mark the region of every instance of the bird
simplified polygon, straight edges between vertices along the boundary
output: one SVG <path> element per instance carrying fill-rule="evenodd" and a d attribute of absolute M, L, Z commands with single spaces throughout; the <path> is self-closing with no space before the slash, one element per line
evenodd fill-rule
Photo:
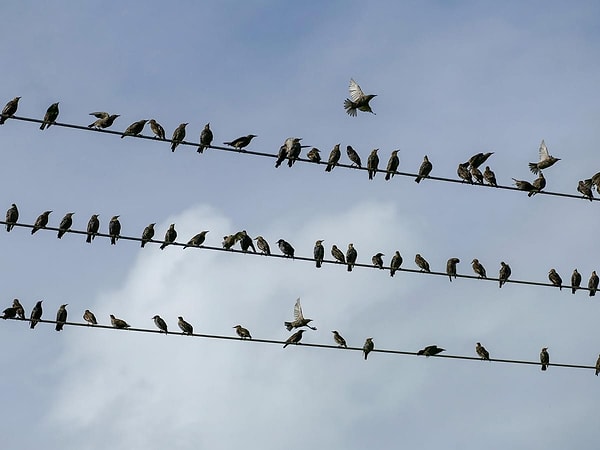
<path fill-rule="evenodd" d="M 474 167 L 472 168 L 477 168 L 483 164 L 494 152 L 481 153 L 481 152 L 472 156 L 468 161 L 469 166 Z"/>
<path fill-rule="evenodd" d="M 240 242 L 240 246 L 243 252 L 246 253 L 250 247 L 252 249 L 253 253 L 257 253 L 253 243 L 253 239 L 247 234 L 246 230 L 242 230 L 241 235 Z"/>
<path fill-rule="evenodd" d="M 528 197 L 530 197 L 541 191 L 546 185 L 546 181 L 542 172 L 543 171 L 539 171 L 539 173 L 538 178 L 533 181 L 532 186 L 535 188 L 528 193 Z"/>
<path fill-rule="evenodd" d="M 249 134 L 250 135 L 239 137 L 232 141 L 228 142 L 224 142 L 224 145 L 227 145 L 235 148 L 239 151 L 245 147 L 249 145 L 253 138 L 257 137 L 257 135 Z"/>
<path fill-rule="evenodd" d="M 205 230 L 193 236 L 187 243 L 183 248 L 192 247 L 198 247 L 202 245 L 205 241 L 206 237 L 206 234 L 210 231 L 206 230 Z"/>
<path fill-rule="evenodd" d="M 63 217 L 59 225 L 59 229 L 57 235 L 57 239 L 61 239 L 64 234 L 71 228 L 73 220 L 72 219 L 74 212 L 69 212 Z"/>
<path fill-rule="evenodd" d="M 276 168 L 280 167 L 287 157 L 287 149 L 285 144 L 281 146 L 280 147 L 277 158 L 275 164 L 275 168 Z"/>
<path fill-rule="evenodd" d="M 575 294 L 577 290 L 580 286 L 582 280 L 582 276 L 581 275 L 577 270 L 576 268 L 575 268 L 572 274 L 571 279 L 571 284 L 572 294 Z"/>
<path fill-rule="evenodd" d="M 183 334 L 192 335 L 193 333 L 193 327 L 191 324 L 184 320 L 182 316 L 178 316 L 178 325 L 180 329 L 181 329 Z"/>
<path fill-rule="evenodd" d="M 337 262 L 341 263 L 342 264 L 346 264 L 345 256 L 343 252 L 334 244 L 331 249 L 331 254 Z"/>
<path fill-rule="evenodd" d="M 69 304 L 62 304 L 59 308 L 56 315 L 56 323 L 55 330 L 58 331 L 62 331 L 65 321 L 66 323 L 67 317 L 67 313 L 66 306 Z"/>
<path fill-rule="evenodd" d="M 399 150 L 393 150 L 387 164 L 386 171 L 385 180 L 388 181 L 392 178 L 393 178 L 399 166 L 399 162 L 400 162 L 398 155 Z"/>
<path fill-rule="evenodd" d="M 189 123 L 182 123 L 174 130 L 171 141 L 172 142 L 171 147 L 172 152 L 175 152 L 176 147 L 185 139 L 186 131 L 186 127 Z"/>
<path fill-rule="evenodd" d="M 429 345 L 422 349 L 417 352 L 417 355 L 423 355 L 427 357 L 436 355 L 446 350 L 435 345 Z"/>
<path fill-rule="evenodd" d="M 318 268 L 321 268 L 324 257 L 324 248 L 322 244 L 324 240 L 316 240 L 314 248 L 313 253 L 317 269 Z"/>
<path fill-rule="evenodd" d="M 363 348 L 364 359 L 367 360 L 368 354 L 372 351 L 374 350 L 374 345 L 373 338 L 371 337 L 367 337 L 365 341 Z"/>
<path fill-rule="evenodd" d="M 396 251 L 390 262 L 390 276 L 392 277 L 394 276 L 396 271 L 399 270 L 400 267 L 403 261 L 403 259 L 399 251 Z"/>
<path fill-rule="evenodd" d="M 95 316 L 90 310 L 86 309 L 83 315 L 83 319 L 91 325 L 97 325 L 97 321 Z"/>
<path fill-rule="evenodd" d="M 119 239 L 121 230 L 121 225 L 119 220 L 117 219 L 121 216 L 117 215 L 112 217 L 109 223 L 109 229 L 110 241 L 111 245 L 116 245 L 116 241 Z"/>
<path fill-rule="evenodd" d="M 258 249 L 260 250 L 263 255 L 270 256 L 271 254 L 269 243 L 260 235 L 255 238 Z"/>
<path fill-rule="evenodd" d="M 356 262 L 357 258 L 357 252 L 352 243 L 349 243 L 348 246 L 346 254 L 347 270 L 349 272 L 351 272 Z"/>
<path fill-rule="evenodd" d="M 496 179 L 495 174 L 490 168 L 489 166 L 486 166 L 483 175 L 485 181 L 491 186 L 497 187 L 497 183 Z"/>
<path fill-rule="evenodd" d="M 113 121 L 121 115 L 115 114 L 111 115 L 106 112 L 94 112 L 89 114 L 94 116 L 98 119 L 91 124 L 87 128 L 104 129 L 109 127 L 115 122 Z"/>
<path fill-rule="evenodd" d="M 562 290 L 562 280 L 558 273 L 557 273 L 555 269 L 552 268 L 548 273 L 548 277 L 552 284 L 559 287 L 559 290 Z"/>
<path fill-rule="evenodd" d="M 328 163 L 325 169 L 326 172 L 331 172 L 331 171 L 338 163 L 341 156 L 340 146 L 339 142 L 338 144 L 335 144 L 335 145 L 331 151 L 329 156 Z"/>
<path fill-rule="evenodd" d="M 420 183 L 420 181 L 424 178 L 428 177 L 433 168 L 432 164 L 429 160 L 427 155 L 425 155 L 422 163 L 420 167 L 418 172 L 418 176 L 415 178 L 415 182 Z"/>
<path fill-rule="evenodd" d="M 415 264 L 422 270 L 420 271 L 430 272 L 430 266 L 428 262 L 419 254 L 415 254 Z"/>
<path fill-rule="evenodd" d="M 9 319 L 13 319 L 16 317 L 17 313 L 17 309 L 13 307 L 8 307 L 3 311 L 3 315 L 0 317 L 5 320 Z"/>
<path fill-rule="evenodd" d="M 357 110 L 364 112 L 368 112 L 375 114 L 370 107 L 369 103 L 373 98 L 377 96 L 376 94 L 370 94 L 368 95 L 364 94 L 362 90 L 355 80 L 351 78 L 350 82 L 349 87 L 350 98 L 346 98 L 344 102 L 344 107 L 348 115 L 355 117 L 357 116 Z"/>
<path fill-rule="evenodd" d="M 470 168 L 470 172 L 475 182 L 479 184 L 483 184 L 484 179 L 483 175 L 479 169 L 477 167 L 471 166 Z"/>
<path fill-rule="evenodd" d="M 544 347 L 541 351 L 540 355 L 541 369 L 542 371 L 546 371 L 548 366 L 549 366 L 549 357 L 548 348 Z"/>
<path fill-rule="evenodd" d="M 210 128 L 210 123 L 207 123 L 204 127 L 200 135 L 200 144 L 197 150 L 198 153 L 203 153 L 204 149 L 208 147 L 212 144 L 213 138 L 213 134 Z"/>
<path fill-rule="evenodd" d="M 373 258 L 371 259 L 373 266 L 380 268 L 378 269 L 383 269 L 383 265 L 384 263 L 382 257 L 384 254 L 380 252 L 371 257 Z"/>
<path fill-rule="evenodd" d="M 43 313 L 42 302 L 44 301 L 40 300 L 36 304 L 32 310 L 30 316 L 30 327 L 31 329 L 35 328 L 35 327 L 41 318 Z"/>
<path fill-rule="evenodd" d="M 40 131 L 50 127 L 53 123 L 54 124 L 59 114 L 59 101 L 50 105 L 47 110 L 44 116 L 42 124 L 40 126 Z"/>
<path fill-rule="evenodd" d="M 224 236 L 222 244 L 222 247 L 227 250 L 231 249 L 236 242 L 236 236 L 237 235 L 233 234 L 232 235 Z"/>
<path fill-rule="evenodd" d="M 340 332 L 333 330 L 335 331 L 332 331 L 334 340 L 338 346 L 338 347 L 342 347 L 347 348 L 347 345 L 345 339 L 338 333 Z"/>
<path fill-rule="evenodd" d="M 449 258 L 447 262 L 446 268 L 446 272 L 449 277 L 449 278 L 452 283 L 452 278 L 453 276 L 456 280 L 457 274 L 457 264 L 461 262 L 460 261 L 459 258 Z"/>
<path fill-rule="evenodd" d="M 164 140 L 165 138 L 165 131 L 163 127 L 154 119 L 149 119 L 149 123 L 151 130 L 155 136 L 155 138 L 161 139 Z"/>
<path fill-rule="evenodd" d="M 237 326 L 232 327 L 236 329 L 236 332 L 241 339 L 252 339 L 252 338 L 248 329 L 245 328 L 240 325 L 235 325 Z"/>
<path fill-rule="evenodd" d="M 372 180 L 376 174 L 378 169 L 379 161 L 379 157 L 377 153 L 379 149 L 373 149 L 370 154 L 368 158 L 367 163 L 368 174 L 369 180 Z"/>
<path fill-rule="evenodd" d="M 300 328 L 305 326 L 313 330 L 318 330 L 308 324 L 314 320 L 304 318 L 300 301 L 300 298 L 298 298 L 294 306 L 294 320 L 290 322 L 284 322 L 284 325 L 289 332 L 294 328 Z"/>
<path fill-rule="evenodd" d="M 600 372 L 600 354 L 596 362 L 595 369 L 595 374 L 597 377 Z"/>
<path fill-rule="evenodd" d="M 480 342 L 477 342 L 476 345 L 476 352 L 479 357 L 483 360 L 489 360 L 489 352 L 482 346 Z"/>
<path fill-rule="evenodd" d="M 126 321 L 119 318 L 116 318 L 114 315 L 110 314 L 111 322 L 112 326 L 119 329 L 125 329 L 130 327 L 130 326 Z"/>
<path fill-rule="evenodd" d="M 13 301 L 12 308 L 16 309 L 16 314 L 20 319 L 24 320 L 25 318 L 25 311 L 19 300 L 15 298 Z"/>
<path fill-rule="evenodd" d="M 8 102 L 4 107 L 0 116 L 0 125 L 4 124 L 7 118 L 9 118 L 13 116 L 16 112 L 18 108 L 18 103 L 21 97 L 17 96 Z"/>
<path fill-rule="evenodd" d="M 93 214 L 89 220 L 87 226 L 87 233 L 86 242 L 90 244 L 95 237 L 98 232 L 100 223 L 98 217 L 100 216 L 97 214 Z"/>
<path fill-rule="evenodd" d="M 124 132 L 122 133 L 121 138 L 123 138 L 126 136 L 136 136 L 140 134 L 148 121 L 149 120 L 145 119 L 143 120 L 137 121 L 128 126 Z"/>
<path fill-rule="evenodd" d="M 169 228 L 168 229 L 165 234 L 164 241 L 161 245 L 160 248 L 162 250 L 175 241 L 177 237 L 177 233 L 175 229 L 175 224 L 170 224 Z"/>
<path fill-rule="evenodd" d="M 592 182 L 591 178 L 586 180 L 580 180 L 578 183 L 577 191 L 584 195 L 583 196 L 591 201 L 593 201 L 593 193 L 591 188 L 592 186 Z"/>
<path fill-rule="evenodd" d="M 362 168 L 361 160 L 359 154 L 354 150 L 352 146 L 348 145 L 346 150 L 348 158 L 352 161 L 351 167 L 355 165 L 359 168 Z"/>
<path fill-rule="evenodd" d="M 472 175 L 468 168 L 469 164 L 470 163 L 466 162 L 458 165 L 457 172 L 458 175 L 461 180 L 469 182 L 470 184 L 474 184 L 473 183 Z"/>
<path fill-rule="evenodd" d="M 484 266 L 480 263 L 478 259 L 473 259 L 472 261 L 472 265 L 473 271 L 477 274 L 479 279 L 483 279 L 487 278 L 486 273 Z"/>
<path fill-rule="evenodd" d="M 302 329 L 297 331 L 293 334 L 286 340 L 284 345 L 283 348 L 287 347 L 290 344 L 297 344 L 301 341 L 304 330 L 303 331 Z"/>
<path fill-rule="evenodd" d="M 319 148 L 313 147 L 308 152 L 306 156 L 310 161 L 316 163 L 320 163 L 321 161 L 321 157 Z"/>
<path fill-rule="evenodd" d="M 518 180 L 514 178 L 512 178 L 517 189 L 530 192 L 534 190 L 535 190 L 535 188 L 532 184 L 527 181 L 523 180 Z"/>
<path fill-rule="evenodd" d="M 275 243 L 277 243 L 280 250 L 284 255 L 284 256 L 294 258 L 295 249 L 286 241 L 282 239 L 280 239 Z"/>
<path fill-rule="evenodd" d="M 595 185 L 598 193 L 600 194 L 600 172 L 598 172 L 592 176 L 589 180 L 591 181 L 591 186 Z"/>
<path fill-rule="evenodd" d="M 7 232 L 10 232 L 14 227 L 14 226 L 18 221 L 19 216 L 19 212 L 17 206 L 13 203 L 6 213 L 6 228 Z"/>
<path fill-rule="evenodd" d="M 53 211 L 46 211 L 39 215 L 35 222 L 31 232 L 32 235 L 40 229 L 45 228 L 48 223 L 49 218 L 49 214 Z"/>
<path fill-rule="evenodd" d="M 505 284 L 511 274 L 511 270 L 510 266 L 503 261 L 500 262 L 501 266 L 499 272 L 499 288 L 501 288 L 503 284 Z"/>
<path fill-rule="evenodd" d="M 550 155 L 543 139 L 539 148 L 539 161 L 536 163 L 529 163 L 529 167 L 532 173 L 537 174 L 539 170 L 545 169 L 551 166 L 561 159 L 560 158 L 556 158 Z"/>
<path fill-rule="evenodd" d="M 150 223 L 149 225 L 144 228 L 141 239 L 141 248 L 144 248 L 147 242 L 148 243 L 153 238 L 155 233 L 155 228 L 154 230 L 155 223 Z"/>
<path fill-rule="evenodd" d="M 168 334 L 168 328 L 166 322 L 159 315 L 155 315 L 152 319 L 153 319 L 154 323 L 159 330 L 161 332 L 165 332 L 163 333 Z"/>
<path fill-rule="evenodd" d="M 596 292 L 597 291 L 600 279 L 596 273 L 596 271 L 592 271 L 590 278 L 588 282 L 589 295 L 590 297 L 595 296 Z"/>
<path fill-rule="evenodd" d="M 292 167 L 295 162 L 299 157 L 301 152 L 302 147 L 300 142 L 303 138 L 287 138 L 286 141 L 286 146 L 288 162 L 288 167 Z"/>

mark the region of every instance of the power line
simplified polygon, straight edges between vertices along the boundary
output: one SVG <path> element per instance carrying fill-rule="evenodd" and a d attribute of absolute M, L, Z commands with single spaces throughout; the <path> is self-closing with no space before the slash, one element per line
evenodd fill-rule
<path fill-rule="evenodd" d="M 459 179 L 440 177 L 428 175 L 423 179 L 445 182 L 455 183 L 487 188 L 509 190 L 521 192 L 526 192 L 514 186 L 499 185 L 495 186 L 477 183 L 468 183 Z M 278 158 L 277 154 L 268 153 L 249 150 L 212 145 L 203 146 L 214 150 L 244 154 L 254 156 L 274 158 Z M 56 122 L 53 122 L 53 126 L 63 127 L 67 128 L 122 136 L 123 132 L 105 129 L 98 129 L 80 125 Z M 589 198 L 579 195 L 543 190 L 535 193 L 539 195 L 546 195 L 583 200 L 599 201 L 600 198 Z M 172 139 L 162 139 L 152 136 L 139 134 L 137 135 L 126 135 L 127 138 L 134 138 L 173 143 Z M 337 163 L 336 167 L 355 170 L 368 171 L 367 167 L 358 167 L 353 165 L 341 163 Z M 328 162 L 324 160 L 319 162 L 309 160 L 306 158 L 298 157 L 295 161 L 317 165 L 326 166 Z M 35 123 L 43 123 L 43 120 L 17 116 L 12 116 L 7 119 L 11 119 Z M 419 174 L 395 171 L 394 174 L 403 177 L 416 178 Z M 199 143 L 188 141 L 178 141 L 179 145 L 199 147 Z M 383 169 L 378 169 L 374 172 L 385 174 L 388 172 Z"/>

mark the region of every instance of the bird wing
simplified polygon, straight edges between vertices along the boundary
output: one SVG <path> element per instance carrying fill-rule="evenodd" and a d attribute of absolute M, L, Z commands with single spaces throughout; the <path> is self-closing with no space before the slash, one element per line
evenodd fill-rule
<path fill-rule="evenodd" d="M 296 301 L 294 308 L 294 319 L 297 320 L 302 320 L 304 319 L 302 310 L 300 302 L 300 298 L 299 297 Z"/>
<path fill-rule="evenodd" d="M 539 152 L 539 160 L 540 162 L 545 160 L 549 158 L 550 156 L 544 140 L 542 140 L 540 145 Z"/>
<path fill-rule="evenodd" d="M 359 85 L 352 79 L 350 81 L 349 87 L 349 91 L 351 98 L 354 102 L 356 102 L 363 97 L 364 97 L 364 94 Z"/>
<path fill-rule="evenodd" d="M 106 112 L 93 112 L 88 115 L 92 115 L 100 119 L 103 119 L 109 117 L 109 114 Z"/>

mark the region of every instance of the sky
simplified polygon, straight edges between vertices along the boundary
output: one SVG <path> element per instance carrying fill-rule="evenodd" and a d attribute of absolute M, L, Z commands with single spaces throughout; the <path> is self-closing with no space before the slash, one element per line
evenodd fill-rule
<path fill-rule="evenodd" d="M 155 118 L 170 137 L 177 124 L 188 122 L 186 140 L 197 142 L 203 126 L 210 121 L 217 145 L 250 133 L 258 135 L 248 149 L 275 154 L 287 137 L 300 137 L 327 157 L 333 145 L 353 146 L 365 161 L 375 147 L 384 167 L 392 150 L 399 149 L 400 171 L 416 173 L 425 154 L 433 162 L 433 176 L 456 178 L 456 166 L 478 152 L 495 152 L 487 162 L 503 186 L 515 179 L 534 180 L 526 164 L 536 160 L 541 139 L 560 161 L 545 171 L 548 190 L 576 194 L 577 182 L 598 172 L 600 44 L 598 2 L 363 2 L 185 1 L 169 3 L 129 1 L 103 3 L 58 1 L 45 5 L 29 1 L 2 3 L 0 106 L 20 95 L 19 116 L 41 119 L 49 104 L 60 101 L 59 122 L 88 126 L 92 110 L 121 114 L 110 129 L 121 131 L 136 120 Z M 68 326 L 60 333 L 44 322 L 32 330 L 22 321 L 1 321 L 0 334 L 5 356 L 0 381 L 4 391 L 0 430 L 5 448 L 86 449 L 273 449 L 398 447 L 430 449 L 531 448 L 592 448 L 600 436 L 594 414 L 600 380 L 589 370 L 493 363 L 372 353 L 366 362 L 360 352 L 152 334 Z M 333 243 L 343 250 L 353 242 L 360 263 L 369 263 L 373 253 L 384 252 L 386 266 L 396 249 L 403 255 L 405 268 L 414 268 L 414 254 L 421 253 L 436 271 L 444 271 L 447 258 L 459 257 L 458 273 L 472 276 L 471 261 L 477 257 L 494 278 L 503 260 L 511 265 L 513 279 L 546 282 L 549 269 L 555 268 L 567 285 L 574 267 L 587 279 L 598 267 L 595 248 L 596 202 L 425 180 L 419 184 L 401 175 L 386 183 L 380 173 L 370 182 L 365 172 L 300 163 L 275 169 L 273 159 L 208 149 L 201 155 L 188 145 L 171 152 L 167 143 L 54 127 L 41 132 L 37 124 L 9 119 L 0 129 L 2 205 L 18 204 L 21 222 L 31 224 L 43 210 L 52 210 L 49 226 L 57 226 L 65 212 L 75 212 L 73 229 L 83 230 L 91 214 L 99 214 L 103 233 L 111 216 L 120 215 L 123 235 L 140 236 L 147 223 L 156 222 L 157 239 L 175 222 L 180 242 L 208 229 L 206 245 L 220 247 L 223 236 L 244 230 L 267 238 L 275 254 L 280 237 L 291 243 L 299 256 L 311 257 L 315 240 L 323 238 L 327 257 Z M 112 246 L 102 237 L 87 245 L 82 235 L 66 234 L 60 241 L 49 231 L 18 228 L 0 235 L 3 310 L 19 297 L 28 315 L 36 301 L 43 299 L 44 318 L 53 319 L 60 304 L 68 303 L 69 320 L 79 321 L 87 308 L 105 325 L 112 313 L 137 328 L 154 328 L 152 317 L 160 314 L 174 331 L 180 314 L 200 333 L 234 336 L 233 325 L 242 324 L 258 339 L 286 340 L 290 335 L 282 323 L 291 319 L 297 297 L 318 330 L 304 333 L 303 343 L 333 344 L 331 330 L 339 330 L 351 347 L 362 347 L 366 337 L 373 337 L 375 348 L 413 351 L 435 343 L 454 355 L 475 356 L 475 342 L 481 342 L 494 358 L 537 361 L 542 347 L 549 347 L 551 362 L 594 365 L 598 356 L 597 303 L 587 292 L 508 283 L 500 290 L 494 282 L 400 272 L 393 278 L 383 271 L 326 264 L 318 270 L 309 262 L 176 247 L 165 248 L 123 240 Z M 375 113 L 348 117 L 342 107 L 351 77 L 367 92 L 379 95 L 370 103 Z"/>

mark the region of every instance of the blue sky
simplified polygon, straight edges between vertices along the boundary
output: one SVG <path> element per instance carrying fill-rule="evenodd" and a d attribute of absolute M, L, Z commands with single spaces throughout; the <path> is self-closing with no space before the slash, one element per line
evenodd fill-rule
<path fill-rule="evenodd" d="M 533 180 L 526 163 L 536 160 L 541 139 L 561 161 L 545 172 L 548 190 L 576 194 L 577 182 L 598 172 L 599 64 L 598 4 L 594 2 L 338 2 L 124 2 L 108 4 L 57 1 L 44 7 L 32 2 L 3 3 L 1 104 L 20 95 L 19 116 L 41 118 L 49 104 L 60 100 L 60 122 L 88 125 L 95 110 L 121 114 L 111 129 L 122 130 L 139 119 L 157 118 L 169 137 L 180 122 L 189 122 L 186 139 L 196 142 L 205 123 L 210 122 L 218 144 L 251 133 L 258 135 L 249 148 L 274 154 L 288 136 L 297 136 L 326 155 L 336 143 L 353 146 L 365 161 L 371 149 L 378 148 L 383 167 L 393 149 L 400 149 L 400 171 L 416 172 L 426 153 L 434 164 L 433 175 L 455 178 L 457 165 L 477 152 L 494 151 L 488 162 L 503 186 L 513 178 Z M 366 363 L 359 353 L 163 336 L 68 327 L 61 334 L 45 323 L 31 331 L 24 323 L 9 321 L 0 324 L 5 354 L 0 380 L 6 390 L 0 428 L 6 448 L 93 449 L 159 448 L 268 449 L 397 447 L 424 448 L 588 448 L 599 438 L 594 414 L 599 380 L 589 371 L 491 363 L 373 354 Z M 381 250 L 387 264 L 396 249 L 402 253 L 405 267 L 414 268 L 414 253 L 425 255 L 434 270 L 443 272 L 447 258 L 460 257 L 459 273 L 472 275 L 470 261 L 477 257 L 494 277 L 503 261 L 509 262 L 515 279 L 546 282 L 549 269 L 555 267 L 566 283 L 575 267 L 586 281 L 597 263 L 594 241 L 597 203 L 514 192 L 397 177 L 387 184 L 380 173 L 370 182 L 366 173 L 301 164 L 275 169 L 271 159 L 180 146 L 173 155 L 166 143 L 51 127 L 42 133 L 33 123 L 10 120 L 0 128 L 0 142 L 4 156 L 0 179 L 3 204 L 18 203 L 23 223 L 32 223 L 41 212 L 51 208 L 50 225 L 57 226 L 64 213 L 75 210 L 73 229 L 84 229 L 91 214 L 99 213 L 103 232 L 112 215 L 120 214 L 124 234 L 138 236 L 149 222 L 156 222 L 157 238 L 174 222 L 182 242 L 202 230 L 210 230 L 205 244 L 219 247 L 223 236 L 243 229 L 266 238 L 274 250 L 279 237 L 293 243 L 298 255 L 310 257 L 315 240 L 324 238 L 327 258 L 332 244 L 344 249 L 352 241 L 363 264 Z M 18 229 L 1 233 L 4 308 L 17 296 L 29 312 L 37 300 L 44 299 L 45 318 L 53 318 L 59 305 L 68 302 L 69 320 L 78 320 L 90 308 L 105 325 L 111 313 L 140 328 L 153 328 L 151 317 L 159 313 L 173 330 L 181 314 L 201 333 L 230 335 L 240 322 L 256 337 L 282 340 L 290 336 L 281 323 L 290 318 L 297 297 L 319 330 L 305 333 L 305 342 L 333 344 L 330 330 L 338 329 L 352 347 L 372 335 L 376 347 L 411 351 L 436 343 L 454 354 L 474 356 L 475 342 L 482 341 L 493 357 L 537 360 L 541 347 L 549 347 L 552 362 L 593 364 L 598 356 L 597 303 L 582 292 L 509 284 L 501 289 L 490 282 L 399 273 L 393 279 L 381 271 L 326 265 L 318 271 L 311 263 L 150 245 L 142 249 L 134 242 L 99 239 L 89 246 L 80 235 L 68 234 L 58 241 L 51 232 Z M 376 115 L 347 116 L 342 107 L 351 77 L 368 93 L 379 94 L 371 103 Z"/>

